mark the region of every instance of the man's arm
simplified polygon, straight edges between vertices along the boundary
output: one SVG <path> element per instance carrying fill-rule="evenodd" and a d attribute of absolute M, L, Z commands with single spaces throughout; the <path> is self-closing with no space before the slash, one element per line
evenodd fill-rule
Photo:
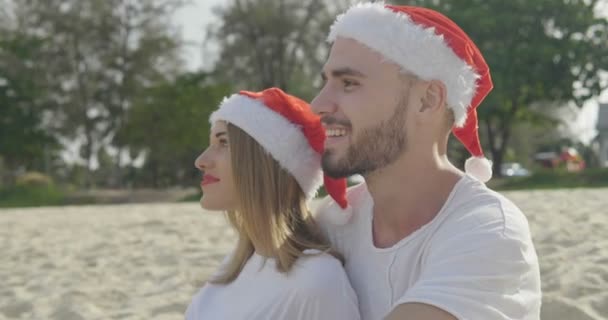
<path fill-rule="evenodd" d="M 429 320 L 457 320 L 457 318 L 445 311 L 434 306 L 426 304 L 420 303 L 405 303 L 398 306 L 390 312 L 390 314 L 384 320 L 422 320 L 420 319 Z"/>

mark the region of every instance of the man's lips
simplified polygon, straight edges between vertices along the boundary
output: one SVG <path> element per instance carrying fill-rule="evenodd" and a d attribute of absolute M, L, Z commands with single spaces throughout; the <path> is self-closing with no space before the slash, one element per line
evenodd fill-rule
<path fill-rule="evenodd" d="M 325 148 L 329 148 L 342 143 L 346 141 L 348 134 L 349 136 L 350 131 L 348 127 L 331 125 L 329 126 L 324 126 L 326 138 L 324 144 Z"/>
<path fill-rule="evenodd" d="M 325 129 L 327 138 L 337 137 L 341 137 L 346 135 L 347 134 L 347 130 L 346 128 L 338 127 L 326 127 Z"/>
<path fill-rule="evenodd" d="M 324 116 L 321 120 L 323 127 L 325 131 L 326 139 L 325 143 L 326 147 L 332 144 L 334 144 L 344 139 L 350 133 L 351 129 L 351 124 L 349 120 L 343 119 L 339 119 L 335 117 L 331 116 Z"/>
<path fill-rule="evenodd" d="M 219 181 L 221 180 L 211 175 L 204 175 L 202 180 L 201 182 L 201 186 L 203 186 L 208 185 Z"/>

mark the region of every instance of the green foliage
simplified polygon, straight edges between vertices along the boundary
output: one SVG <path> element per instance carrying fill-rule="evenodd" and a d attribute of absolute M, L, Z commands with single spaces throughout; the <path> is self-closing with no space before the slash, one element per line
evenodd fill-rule
<path fill-rule="evenodd" d="M 0 30 L 0 156 L 3 160 L 7 171 L 13 172 L 20 168 L 31 169 L 42 169 L 44 157 L 57 151 L 58 145 L 56 141 L 42 126 L 43 114 L 49 109 L 41 102 L 45 97 L 43 85 L 37 78 L 31 75 L 39 69 L 34 62 L 36 58 L 36 51 L 43 45 L 43 41 L 35 37 L 29 37 L 19 33 L 12 33 L 5 30 Z"/>
<path fill-rule="evenodd" d="M 316 92 L 314 83 L 319 80 L 319 73 L 326 57 L 327 47 L 325 40 L 330 24 L 335 18 L 324 0 L 285 0 L 281 1 L 271 0 L 238 0 L 231 3 L 217 12 L 220 23 L 217 27 L 210 29 L 211 38 L 219 43 L 220 49 L 219 60 L 215 68 L 217 75 L 227 80 L 238 88 L 252 90 L 259 90 L 270 87 L 276 86 L 306 99 L 313 98 Z"/>
<path fill-rule="evenodd" d="M 202 196 L 202 192 L 198 191 L 200 192 L 198 192 L 188 195 L 181 199 L 180 200 L 179 202 L 198 202 Z"/>
<path fill-rule="evenodd" d="M 55 185 L 50 177 L 38 172 L 28 172 L 18 177 L 15 185 L 8 187 L 0 188 L 0 207 L 13 207 L 36 206 L 61 205 L 65 203 L 66 197 L 64 191 Z"/>
<path fill-rule="evenodd" d="M 45 103 L 52 106 L 52 111 L 48 115 L 46 131 L 69 142 L 79 141 L 80 148 L 78 156 L 86 161 L 84 184 L 90 187 L 92 180 L 90 171 L 99 151 L 111 144 L 123 151 L 122 146 L 113 141 L 114 134 L 125 122 L 125 112 L 141 92 L 142 88 L 161 81 L 176 73 L 180 64 L 177 51 L 180 40 L 168 23 L 174 11 L 183 4 L 181 0 L 149 1 L 114 0 L 92 0 L 88 1 L 70 0 L 36 0 L 32 1 L 13 1 L 16 24 L 13 31 L 27 37 L 39 37 L 44 44 L 36 48 L 35 60 L 29 62 L 40 69 L 23 74 L 31 79 L 39 79 L 47 92 Z"/>
<path fill-rule="evenodd" d="M 46 187 L 54 185 L 52 178 L 46 175 L 39 172 L 33 172 L 27 172 L 24 174 L 17 177 L 16 182 L 16 186 L 29 187 Z"/>
<path fill-rule="evenodd" d="M 137 100 L 128 113 L 128 121 L 123 130 L 119 132 L 117 138 L 122 144 L 129 145 L 132 150 L 145 152 L 146 158 L 143 169 L 136 174 L 140 183 L 144 183 L 158 187 L 184 183 L 192 183 L 197 171 L 193 167 L 194 158 L 207 146 L 210 126 L 208 120 L 211 112 L 215 110 L 223 97 L 230 93 L 230 87 L 224 84 L 216 84 L 211 82 L 208 75 L 203 73 L 183 74 L 172 82 L 168 82 L 146 89 L 141 98 Z"/>

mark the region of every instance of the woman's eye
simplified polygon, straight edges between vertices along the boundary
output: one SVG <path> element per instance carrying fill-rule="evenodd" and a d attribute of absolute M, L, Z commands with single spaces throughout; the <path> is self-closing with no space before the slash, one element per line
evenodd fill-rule
<path fill-rule="evenodd" d="M 350 89 L 354 86 L 358 84 L 357 82 L 351 80 L 345 79 L 343 79 L 343 85 L 345 89 Z"/>

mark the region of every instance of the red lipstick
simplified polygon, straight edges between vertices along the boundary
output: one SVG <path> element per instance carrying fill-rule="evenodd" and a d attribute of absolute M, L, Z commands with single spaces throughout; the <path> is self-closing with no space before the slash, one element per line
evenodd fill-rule
<path fill-rule="evenodd" d="M 221 180 L 211 175 L 207 174 L 205 174 L 201 182 L 201 186 L 202 186 L 208 185 L 219 181 Z"/>

